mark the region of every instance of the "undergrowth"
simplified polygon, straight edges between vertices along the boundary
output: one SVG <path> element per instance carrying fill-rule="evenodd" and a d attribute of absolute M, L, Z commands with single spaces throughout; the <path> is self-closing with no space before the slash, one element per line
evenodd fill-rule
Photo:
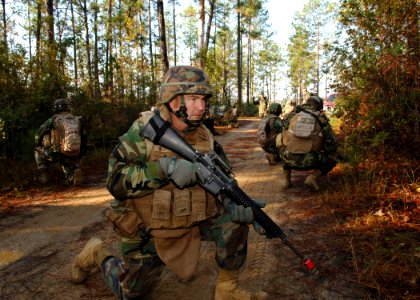
<path fill-rule="evenodd" d="M 337 229 L 348 237 L 342 241 L 347 245 L 341 245 L 352 259 L 348 261 L 349 267 L 353 270 L 359 286 L 365 288 L 374 299 L 416 299 L 420 293 L 420 186 L 420 163 L 416 161 L 408 161 L 404 158 L 394 158 L 390 160 L 374 158 L 351 168 L 345 165 L 338 165 L 329 175 L 331 183 L 329 190 L 322 194 L 323 203 L 327 204 L 337 220 Z"/>

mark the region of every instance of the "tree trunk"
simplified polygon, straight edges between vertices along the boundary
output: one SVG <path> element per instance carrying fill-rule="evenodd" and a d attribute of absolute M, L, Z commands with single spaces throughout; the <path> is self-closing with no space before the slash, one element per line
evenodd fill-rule
<path fill-rule="evenodd" d="M 166 37 L 165 23 L 164 16 L 164 7 L 163 0 L 158 0 L 157 3 L 157 12 L 159 23 L 159 43 L 161 54 L 161 55 L 162 70 L 164 74 L 169 68 L 169 63 L 167 54 Z"/>
<path fill-rule="evenodd" d="M 41 39 L 42 19 L 42 5 L 40 0 L 37 4 L 37 18 L 36 37 L 36 54 L 37 68 L 35 78 L 38 78 L 39 71 L 40 67 L 40 63 L 41 45 Z"/>
<path fill-rule="evenodd" d="M 174 64 L 176 67 L 177 63 L 177 45 L 176 28 L 176 10 L 175 12 L 176 4 L 176 0 L 174 0 L 172 1 L 173 7 L 173 29 L 174 47 Z"/>
<path fill-rule="evenodd" d="M 29 46 L 28 44 L 29 49 L 28 54 L 29 52 L 29 61 L 32 62 L 32 32 L 30 29 L 28 32 L 28 40 Z M 28 29 L 31 24 L 31 1 L 28 1 Z M 7 42 L 6 45 L 7 47 Z"/>
<path fill-rule="evenodd" d="M 247 63 L 246 86 L 246 110 L 247 114 L 249 112 L 250 92 L 250 81 L 251 57 L 251 22 L 249 22 L 248 25 L 248 32 L 247 51 Z"/>
<path fill-rule="evenodd" d="M 319 29 L 320 26 L 318 21 L 317 25 L 316 40 L 316 94 L 319 95 L 319 67 L 320 51 L 319 53 L 320 48 L 319 35 L 320 34 Z"/>
<path fill-rule="evenodd" d="M 197 43 L 198 49 L 197 48 L 198 54 L 198 63 L 201 68 L 203 68 L 205 63 L 204 62 L 204 38 L 205 18 L 205 1 L 203 0 L 199 0 L 199 14 L 198 35 L 198 45 Z"/>
<path fill-rule="evenodd" d="M 6 55 L 8 52 L 8 41 L 7 32 L 8 28 L 7 26 L 6 11 L 5 0 L 2 0 L 3 16 L 3 40 Z"/>
<path fill-rule="evenodd" d="M 105 87 L 106 85 L 106 90 L 105 92 L 107 97 L 111 102 L 114 96 L 113 93 L 113 53 L 112 55 L 113 49 L 113 44 L 112 31 L 113 27 L 112 18 L 112 8 L 113 2 L 112 0 L 108 0 L 108 10 L 107 21 L 106 40 L 107 38 L 106 47 L 107 47 L 106 52 L 106 77 L 105 75 L 106 80 Z"/>
<path fill-rule="evenodd" d="M 153 46 L 152 35 L 151 16 L 151 1 L 153 0 L 149 0 L 148 3 L 148 23 L 149 41 L 149 47 L 150 63 L 151 69 L 150 67 L 151 74 L 151 76 L 152 86 L 154 90 L 154 74 L 155 70 L 154 65 Z"/>
<path fill-rule="evenodd" d="M 242 47 L 242 43 L 241 24 L 241 14 L 240 10 L 241 8 L 241 4 L 240 0 L 237 0 L 237 71 L 238 91 L 238 106 L 241 106 L 242 100 Z"/>
<path fill-rule="evenodd" d="M 216 4 L 216 0 L 210 0 L 209 16 L 209 20 L 208 20 L 206 32 L 205 37 L 204 51 L 206 52 L 205 55 L 207 55 L 207 51 L 209 47 L 209 43 L 211 32 L 211 27 L 214 14 L 215 4 Z"/>
<path fill-rule="evenodd" d="M 74 81 L 76 93 L 77 93 L 78 89 L 78 71 L 77 56 L 77 52 L 76 31 L 75 20 L 74 13 L 73 0 L 71 0 L 70 3 L 71 14 L 72 24 L 73 47 L 73 55 L 74 75 Z"/>
<path fill-rule="evenodd" d="M 92 79 L 92 72 L 91 53 L 91 48 L 89 34 L 88 18 L 87 5 L 86 0 L 83 0 L 82 6 L 84 22 L 85 32 L 85 43 L 87 58 L 87 64 L 88 78 L 89 98 L 92 98 L 93 94 Z"/>
<path fill-rule="evenodd" d="M 97 1 L 98 0 L 95 0 L 93 12 L 94 14 L 94 25 L 93 29 L 94 33 L 94 63 L 93 61 L 94 67 L 94 95 L 96 101 L 100 98 L 101 94 L 99 82 L 99 65 L 98 44 L 98 13 L 99 7 Z"/>
<path fill-rule="evenodd" d="M 53 0 L 46 0 L 47 10 L 47 15 L 48 13 L 46 24 L 47 22 L 47 29 L 48 43 L 50 46 L 54 44 L 54 5 Z"/>

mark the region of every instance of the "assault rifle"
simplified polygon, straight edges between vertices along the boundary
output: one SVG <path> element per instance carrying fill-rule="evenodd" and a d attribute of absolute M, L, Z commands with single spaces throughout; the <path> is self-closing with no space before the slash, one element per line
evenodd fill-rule
<path fill-rule="evenodd" d="M 154 143 L 164 147 L 173 151 L 195 164 L 205 179 L 205 182 L 201 184 L 204 189 L 216 196 L 222 193 L 224 193 L 232 199 L 237 204 L 252 208 L 254 219 L 264 230 L 267 238 L 280 238 L 284 244 L 288 246 L 303 262 L 307 270 L 311 271 L 315 269 L 315 264 L 307 257 L 302 254 L 288 239 L 286 235 L 278 225 L 248 196 L 238 185 L 230 169 L 214 151 L 204 154 L 197 151 L 182 138 L 176 131 L 171 128 L 171 124 L 161 118 L 159 114 L 155 114 L 149 121 L 141 131 L 141 135 Z"/>

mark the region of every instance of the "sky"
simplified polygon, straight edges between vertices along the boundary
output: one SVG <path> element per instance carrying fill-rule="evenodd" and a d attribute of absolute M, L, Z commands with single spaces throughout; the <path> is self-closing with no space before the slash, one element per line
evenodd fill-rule
<path fill-rule="evenodd" d="M 272 25 L 272 30 L 276 32 L 274 39 L 280 47 L 284 48 L 286 44 L 287 44 L 292 33 L 292 24 L 293 18 L 296 12 L 302 11 L 304 6 L 309 0 L 295 0 L 291 1 L 273 0 L 268 0 L 265 6 L 268 11 L 269 15 L 269 21 Z"/>
<path fill-rule="evenodd" d="M 271 29 L 275 34 L 272 39 L 283 49 L 285 49 L 290 37 L 293 33 L 292 23 L 294 16 L 296 12 L 301 12 L 304 6 L 309 0 L 295 0 L 291 1 L 273 0 L 268 0 L 265 6 L 268 11 L 269 15 L 269 22 L 272 26 Z M 288 90 L 289 80 L 284 77 L 279 79 L 276 85 L 275 99 L 271 100 L 278 101 L 286 98 L 289 96 L 287 92 Z M 286 71 L 284 69 L 284 74 Z"/>

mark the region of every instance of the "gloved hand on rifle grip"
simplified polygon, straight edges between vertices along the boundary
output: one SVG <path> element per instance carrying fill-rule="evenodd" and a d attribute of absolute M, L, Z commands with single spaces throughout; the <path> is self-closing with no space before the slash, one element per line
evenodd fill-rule
<path fill-rule="evenodd" d="M 224 196 L 223 200 L 223 204 L 225 208 L 230 214 L 233 222 L 240 223 L 247 223 L 245 224 L 255 223 L 254 221 L 254 217 L 253 212 L 251 207 L 245 207 L 242 205 L 237 204 L 229 198 Z M 252 200 L 261 208 L 265 207 L 266 203 L 262 200 Z"/>
<path fill-rule="evenodd" d="M 170 179 L 180 188 L 193 185 L 196 183 L 204 183 L 204 179 L 201 173 L 195 165 L 189 161 L 182 159 L 178 159 L 174 156 L 175 157 L 169 157 L 165 156 L 160 159 L 160 165 L 163 172 L 166 176 Z"/>

